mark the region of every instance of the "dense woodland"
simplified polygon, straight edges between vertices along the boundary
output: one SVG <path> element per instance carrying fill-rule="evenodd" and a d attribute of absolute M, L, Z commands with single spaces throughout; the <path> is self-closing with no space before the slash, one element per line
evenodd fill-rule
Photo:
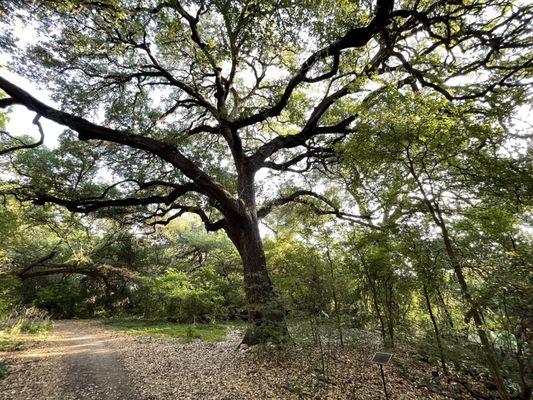
<path fill-rule="evenodd" d="M 295 326 L 309 326 L 314 346 L 322 346 L 319 329 L 326 329 L 338 347 L 350 347 L 361 331 L 378 334 L 385 350 L 410 345 L 442 376 L 473 374 L 490 383 L 491 394 L 467 387 L 475 398 L 530 399 L 533 385 L 533 272 L 531 128 L 532 7 L 527 1 L 329 0 L 51 1 L 2 1 L 0 15 L 7 28 L 0 35 L 0 48 L 10 59 L 0 70 L 0 314 L 31 306 L 47 311 L 54 318 L 135 317 L 185 323 L 245 321 L 244 344 L 298 345 L 302 340 Z M 26 108 L 36 131 L 17 137 L 6 129 L 12 109 Z M 50 92 L 50 99 L 32 96 L 32 88 L 14 84 L 4 70 Z M 56 145 L 45 146 L 45 119 L 62 125 Z M 39 34 L 28 43 L 16 39 L 24 23 Z"/>

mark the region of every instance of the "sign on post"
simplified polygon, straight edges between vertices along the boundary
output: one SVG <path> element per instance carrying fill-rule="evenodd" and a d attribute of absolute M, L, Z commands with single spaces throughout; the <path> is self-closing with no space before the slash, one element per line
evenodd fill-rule
<path fill-rule="evenodd" d="M 387 400 L 388 400 L 388 395 L 386 387 L 386 383 L 383 370 L 383 365 L 387 365 L 389 364 L 393 354 L 387 353 L 375 352 L 372 358 L 372 362 L 378 364 L 380 367 L 381 375 L 384 388 L 385 398 Z"/>
<path fill-rule="evenodd" d="M 382 365 L 388 365 L 392 357 L 392 354 L 388 353 L 384 353 L 376 352 L 373 357 L 372 360 L 374 363 Z"/>

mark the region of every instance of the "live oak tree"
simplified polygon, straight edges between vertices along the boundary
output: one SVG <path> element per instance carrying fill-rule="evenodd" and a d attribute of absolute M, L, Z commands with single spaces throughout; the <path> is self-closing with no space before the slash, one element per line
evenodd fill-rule
<path fill-rule="evenodd" d="M 5 17 L 36 28 L 38 40 L 19 52 L 6 36 L 1 43 L 12 55 L 11 70 L 50 90 L 59 108 L 46 104 L 1 76 L 0 87 L 5 93 L 0 107 L 22 106 L 36 113 L 35 124 L 42 131 L 38 118 L 46 118 L 68 128 L 50 162 L 48 154 L 22 164 L 19 154 L 26 148 L 41 144 L 15 140 L 5 133 L 4 160 L 21 179 L 8 191 L 22 200 L 63 205 L 72 212 L 91 213 L 126 207 L 135 221 L 161 225 L 186 213 L 198 214 L 208 231 L 225 230 L 242 258 L 250 325 L 243 342 L 249 344 L 282 340 L 286 335 L 283 313 L 268 274 L 258 222 L 276 208 L 295 201 L 309 204 L 317 211 L 364 223 L 368 216 L 341 211 L 337 202 L 320 192 L 321 185 L 305 179 L 326 171 L 337 160 L 336 145 L 357 132 L 353 128 L 359 117 L 380 102 L 378 94 L 391 88 L 406 90 L 425 88 L 438 92 L 448 101 L 475 103 L 480 110 L 488 112 L 495 106 L 502 107 L 523 98 L 531 55 L 527 53 L 531 7 L 503 0 L 473 1 L 304 1 L 238 1 L 228 0 L 164 1 L 92 0 L 54 1 L 39 0 L 31 3 L 12 1 L 2 8 Z M 280 173 L 279 190 L 273 190 L 268 170 Z M 106 170 L 106 180 L 97 170 Z"/>

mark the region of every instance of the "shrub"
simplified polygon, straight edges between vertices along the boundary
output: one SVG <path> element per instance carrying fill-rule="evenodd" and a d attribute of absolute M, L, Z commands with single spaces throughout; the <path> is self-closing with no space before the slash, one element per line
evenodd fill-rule
<path fill-rule="evenodd" d="M 67 279 L 42 288 L 37 292 L 37 296 L 34 301 L 34 304 L 38 307 L 45 310 L 55 317 L 66 318 L 71 318 L 75 316 L 83 300 L 83 298 L 77 281 Z"/>
<path fill-rule="evenodd" d="M 17 302 L 16 290 L 20 287 L 20 280 L 16 277 L 12 275 L 0 275 L 0 318 L 6 315 L 9 311 Z"/>
<path fill-rule="evenodd" d="M 15 307 L 7 317 L 2 320 L 1 325 L 3 330 L 9 331 L 9 333 L 14 334 L 21 332 L 34 334 L 39 333 L 44 333 L 51 329 L 53 325 L 46 311 L 33 307 L 25 308 L 27 307 Z"/>
<path fill-rule="evenodd" d="M 151 278 L 144 278 L 133 293 L 137 311 L 146 318 L 170 318 L 180 323 L 195 322 L 208 322 L 226 318 L 228 314 L 228 307 L 225 297 L 221 295 L 216 280 L 205 280 L 200 283 L 184 272 L 170 268 L 162 275 Z"/>
<path fill-rule="evenodd" d="M 190 325 L 187 327 L 186 334 L 186 341 L 192 341 L 195 339 L 199 339 L 202 337 L 199 332 L 198 333 L 192 325 Z"/>

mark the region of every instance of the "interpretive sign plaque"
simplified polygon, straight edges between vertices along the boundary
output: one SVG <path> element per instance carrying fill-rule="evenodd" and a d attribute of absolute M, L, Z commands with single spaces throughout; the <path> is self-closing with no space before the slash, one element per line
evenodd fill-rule
<path fill-rule="evenodd" d="M 392 354 L 389 353 L 385 353 L 377 352 L 373 354 L 372 362 L 378 364 L 380 367 L 381 375 L 384 389 L 385 399 L 389 400 L 388 399 L 388 395 L 387 391 L 385 378 L 383 370 L 383 366 L 389 364 L 392 357 Z"/>
<path fill-rule="evenodd" d="M 392 357 L 392 354 L 388 353 L 375 352 L 373 357 L 372 360 L 372 362 L 382 365 L 388 365 Z"/>

